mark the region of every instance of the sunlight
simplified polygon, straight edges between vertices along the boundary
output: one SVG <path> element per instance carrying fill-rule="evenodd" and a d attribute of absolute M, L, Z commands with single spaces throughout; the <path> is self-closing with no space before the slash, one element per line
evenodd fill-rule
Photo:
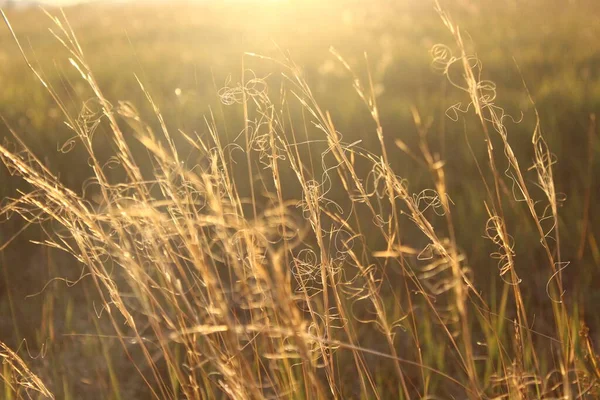
<path fill-rule="evenodd" d="M 173 3 L 173 0 L 40 0 L 0 0 L 0 6 L 37 6 L 41 5 L 58 6 L 67 6 L 88 3 L 107 4 L 130 3 L 165 3 L 163 4 Z M 285 3 L 290 1 L 288 0 L 217 0 L 181 0 L 180 3 L 255 3 L 259 4 L 270 3 Z"/>
<path fill-rule="evenodd" d="M 0 0 L 0 400 L 49 399 L 130 400 L 311 399 L 600 399 L 600 268 L 600 139 L 597 118 L 600 112 L 600 9 L 593 0 Z"/>

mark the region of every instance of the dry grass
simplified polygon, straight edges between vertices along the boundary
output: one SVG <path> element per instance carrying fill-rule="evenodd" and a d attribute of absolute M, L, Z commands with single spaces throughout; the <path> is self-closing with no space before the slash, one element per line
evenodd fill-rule
<path fill-rule="evenodd" d="M 448 109 L 448 115 L 459 121 L 463 113 L 474 113 L 487 146 L 487 158 L 476 163 L 486 189 L 479 200 L 489 212 L 488 225 L 479 227 L 498 249 L 490 257 L 505 285 L 493 305 L 482 295 L 468 262 L 469 257 L 456 240 L 456 230 L 474 228 L 456 225 L 443 157 L 430 148 L 429 126 L 416 108 L 411 111 L 420 137 L 417 150 L 396 138 L 397 149 L 388 148 L 389 138 L 380 121 L 374 85 L 369 71 L 362 79 L 338 52 L 331 50 L 353 78 L 355 90 L 369 112 L 380 146 L 379 152 L 366 151 L 358 142 L 346 144 L 333 119 L 318 103 L 300 69 L 285 55 L 279 60 L 248 54 L 273 65 L 280 78 L 258 78 L 246 71 L 241 81 L 220 91 L 223 104 L 243 110 L 244 128 L 237 142 L 224 143 L 211 114 L 206 118 L 207 136 L 169 130 L 151 94 L 137 80 L 162 129 L 155 133 L 129 102 L 111 103 L 104 95 L 65 16 L 53 16 L 56 37 L 70 53 L 69 60 L 92 95 L 78 116 L 70 115 L 61 98 L 28 61 L 29 66 L 51 94 L 79 144 L 85 149 L 94 173 L 81 194 L 67 188 L 14 132 L 15 150 L 0 146 L 0 155 L 6 167 L 31 187 L 0 210 L 2 215 L 19 215 L 34 224 L 52 221 L 56 230 L 41 244 L 63 250 L 84 265 L 102 301 L 96 312 L 109 317 L 117 340 L 156 399 L 245 398 L 511 398 L 582 398 L 597 392 L 598 362 L 584 324 L 565 303 L 562 271 L 570 264 L 561 257 L 558 210 L 561 199 L 554 186 L 554 158 L 545 142 L 538 122 L 531 136 L 537 182 L 531 183 L 513 150 L 504 122 L 509 117 L 496 102 L 496 85 L 481 78 L 482 62 L 465 45 L 460 29 L 438 5 L 438 11 L 454 42 L 432 47 L 433 64 L 467 100 Z M 528 272 L 515 261 L 514 240 L 505 218 L 506 207 L 527 212 L 545 252 L 552 320 L 541 333 L 531 328 L 534 315 L 527 309 L 519 276 Z M 3 347 L 6 397 L 53 396 L 13 352 Z M 434 187 L 415 193 L 391 167 L 390 157 L 399 150 L 428 169 Z M 98 158 L 93 135 L 100 125 L 110 128 L 115 153 L 108 161 Z M 115 399 L 124 377 L 110 373 Z M 144 145 L 146 156 L 135 155 L 130 146 L 134 140 Z M 174 136 L 185 139 L 193 156 L 177 147 Z M 295 119 L 291 109 L 302 111 L 303 120 Z"/>

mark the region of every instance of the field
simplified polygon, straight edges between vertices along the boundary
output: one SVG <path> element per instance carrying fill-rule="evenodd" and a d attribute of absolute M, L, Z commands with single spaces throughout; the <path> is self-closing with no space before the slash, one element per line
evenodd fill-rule
<path fill-rule="evenodd" d="M 286 1 L 90 4 L 59 9 L 5 8 L 0 35 L 0 378 L 1 399 L 306 399 L 567 399 L 600 397 L 600 318 L 595 310 L 600 301 L 599 195 L 600 9 L 592 0 L 333 1 Z"/>

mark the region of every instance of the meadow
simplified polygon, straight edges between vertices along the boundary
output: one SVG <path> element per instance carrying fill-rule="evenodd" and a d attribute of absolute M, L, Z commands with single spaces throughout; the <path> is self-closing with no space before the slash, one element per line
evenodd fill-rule
<path fill-rule="evenodd" d="M 286 1 L 90 4 L 58 9 L 4 8 L 0 40 L 0 391 L 2 399 L 306 399 L 591 399 L 600 397 L 600 319 L 595 312 L 600 300 L 600 249 L 596 235 L 600 221 L 595 199 L 600 195 L 597 117 L 600 103 L 600 9 L 592 0 L 470 1 Z"/>

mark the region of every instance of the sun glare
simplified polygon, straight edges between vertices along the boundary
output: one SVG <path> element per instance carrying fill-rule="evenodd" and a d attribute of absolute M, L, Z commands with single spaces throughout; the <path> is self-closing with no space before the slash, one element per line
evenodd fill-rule
<path fill-rule="evenodd" d="M 0 359 L 0 400 L 35 400 L 408 399 L 600 399 L 600 285 L 600 9 L 595 0 L 0 0 Z"/>

